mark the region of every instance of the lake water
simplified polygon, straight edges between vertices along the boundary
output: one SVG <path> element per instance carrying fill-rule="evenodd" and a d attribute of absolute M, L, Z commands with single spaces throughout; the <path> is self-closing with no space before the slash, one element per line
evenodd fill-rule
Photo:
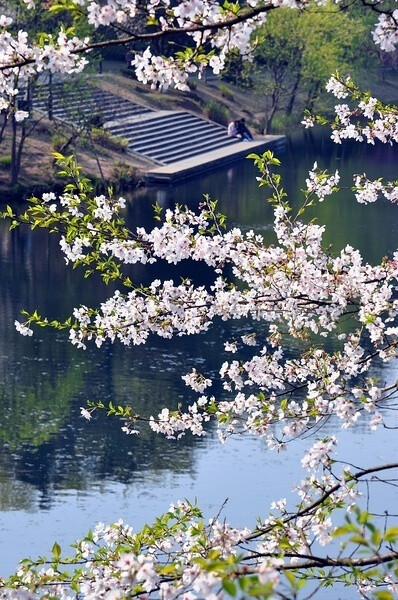
<path fill-rule="evenodd" d="M 225 499 L 229 499 L 223 514 L 234 525 L 254 525 L 256 516 L 266 516 L 270 501 L 289 494 L 292 483 L 301 476 L 300 458 L 313 439 L 298 440 L 285 454 L 271 453 L 261 439 L 236 438 L 221 446 L 212 427 L 205 438 L 184 437 L 180 442 L 166 440 L 144 429 L 140 436 L 126 436 L 120 432 L 121 423 L 96 414 L 92 422 L 81 419 L 79 408 L 91 399 L 131 404 L 146 415 L 155 414 L 161 407 L 189 399 L 189 391 L 179 377 L 196 366 L 202 372 L 213 373 L 225 358 L 222 342 L 229 334 L 225 325 L 217 325 L 206 335 L 169 341 L 153 339 L 145 347 L 123 348 L 117 345 L 79 351 L 67 342 L 67 334 L 40 330 L 30 339 L 17 335 L 12 324 L 22 309 L 37 310 L 46 316 L 64 318 L 78 304 L 94 305 L 106 297 L 106 291 L 98 279 L 84 280 L 77 272 L 66 268 L 56 240 L 41 232 L 19 230 L 9 233 L 1 222 L 0 255 L 1 332 L 0 345 L 1 412 L 0 427 L 0 576 L 10 574 L 22 557 L 49 553 L 55 539 L 64 547 L 81 536 L 98 521 L 112 522 L 122 518 L 137 528 L 165 510 L 179 498 L 197 499 L 207 516 L 215 515 Z M 195 207 L 206 192 L 219 201 L 219 209 L 228 216 L 228 224 L 262 232 L 266 238 L 272 240 L 272 217 L 266 191 L 257 187 L 255 167 L 247 160 L 235 165 L 170 188 L 139 189 L 132 197 L 126 215 L 130 225 L 151 223 L 151 205 L 157 200 L 164 208 L 178 202 Z M 286 153 L 281 155 L 285 189 L 295 197 L 305 184 L 305 175 L 317 159 L 320 167 L 340 171 L 345 185 L 350 187 L 352 173 L 366 172 L 369 177 L 397 178 L 397 151 L 381 145 L 375 149 L 353 144 L 334 146 L 325 135 L 301 132 L 287 139 Z M 320 222 L 328 225 L 326 241 L 339 249 L 349 242 L 360 249 L 367 260 L 376 261 L 396 248 L 398 236 L 397 207 L 383 201 L 367 207 L 359 206 L 348 192 L 324 203 L 317 212 Z M 395 431 L 371 433 L 363 422 L 353 430 L 341 432 L 338 456 L 362 467 L 396 459 L 397 445 Z M 398 498 L 393 487 L 376 495 L 374 507 L 382 510 L 385 501 L 394 507 Z M 137 267 L 135 274 L 143 280 L 165 273 L 164 265 L 149 272 Z M 396 364 L 375 372 L 384 381 L 396 380 Z M 197 270 L 196 277 L 206 279 L 206 270 Z M 170 270 L 170 276 L 182 274 L 182 268 Z M 237 324 L 239 331 L 246 331 L 245 324 Z"/>

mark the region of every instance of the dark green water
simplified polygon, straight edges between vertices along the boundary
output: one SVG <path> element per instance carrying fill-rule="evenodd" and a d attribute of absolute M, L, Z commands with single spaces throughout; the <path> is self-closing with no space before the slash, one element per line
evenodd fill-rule
<path fill-rule="evenodd" d="M 1 404 L 0 435 L 0 576 L 10 572 L 22 556 L 48 553 L 55 538 L 63 545 L 74 541 L 99 520 L 110 522 L 121 517 L 137 527 L 167 508 L 170 502 L 184 497 L 197 498 L 209 516 L 215 514 L 226 497 L 230 497 L 225 516 L 237 525 L 251 525 L 257 515 L 264 515 L 271 500 L 288 494 L 293 480 L 300 476 L 299 457 L 312 440 L 300 441 L 283 456 L 270 453 L 260 439 L 236 439 L 221 447 L 212 428 L 204 439 L 186 437 L 178 443 L 162 439 L 145 428 L 139 437 L 122 435 L 119 423 L 99 416 L 89 423 L 81 419 L 79 409 L 89 399 L 128 403 L 149 416 L 164 407 L 189 399 L 189 391 L 179 377 L 195 367 L 204 372 L 213 373 L 225 358 L 222 341 L 228 337 L 227 326 L 217 326 L 205 336 L 167 341 L 154 339 L 145 347 L 127 349 L 116 345 L 79 351 L 68 343 L 66 334 L 39 331 L 33 338 L 22 338 L 12 327 L 22 308 L 35 309 L 50 317 L 66 317 L 73 307 L 81 303 L 94 305 L 106 297 L 106 291 L 97 279 L 85 280 L 78 273 L 65 267 L 57 242 L 41 232 L 15 231 L 11 233 L 0 223 L 1 312 L 0 361 Z M 126 216 L 131 225 L 152 223 L 151 204 L 156 201 L 166 207 L 178 202 L 196 206 L 206 192 L 219 201 L 219 209 L 228 216 L 228 224 L 261 232 L 272 241 L 272 217 L 266 191 L 257 189 L 256 171 L 248 160 L 235 165 L 174 187 L 137 190 L 129 204 Z M 298 202 L 299 190 L 315 160 L 321 168 L 339 169 L 345 185 L 350 186 L 352 173 L 366 172 L 369 177 L 397 178 L 397 151 L 381 145 L 375 149 L 359 145 L 334 146 L 325 135 L 298 134 L 288 139 L 281 170 L 288 193 Z M 365 207 L 358 205 L 348 192 L 323 203 L 317 213 L 320 222 L 327 225 L 326 241 L 339 249 L 348 243 L 359 248 L 366 259 L 375 262 L 398 247 L 398 208 L 384 201 Z M 370 452 L 373 464 L 391 459 L 398 449 L 392 433 L 370 433 L 364 423 L 343 434 L 339 454 L 361 465 Z M 149 272 L 136 268 L 136 277 L 181 275 L 183 268 L 166 272 L 164 265 Z M 396 365 L 376 373 L 384 380 L 396 379 Z M 195 275 L 206 280 L 207 272 L 201 269 Z"/>

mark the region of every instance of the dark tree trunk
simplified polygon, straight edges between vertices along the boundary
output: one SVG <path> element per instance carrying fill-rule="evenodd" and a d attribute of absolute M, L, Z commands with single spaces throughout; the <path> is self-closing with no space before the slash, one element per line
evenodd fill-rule
<path fill-rule="evenodd" d="M 276 81 L 273 91 L 271 95 L 271 107 L 267 114 L 266 126 L 265 133 L 270 134 L 272 125 L 273 119 L 276 113 L 280 107 L 280 100 L 282 92 L 282 81 Z"/>
<path fill-rule="evenodd" d="M 18 124 L 13 113 L 12 118 L 12 129 L 11 152 L 11 185 L 17 185 L 20 171 L 22 154 L 25 142 L 27 135 L 26 126 L 24 122 L 20 128 L 20 138 L 18 143 L 17 137 L 18 135 Z"/>
<path fill-rule="evenodd" d="M 19 170 L 17 166 L 17 122 L 15 118 L 14 114 L 12 114 L 11 119 L 12 132 L 11 147 L 11 185 L 16 185 L 18 180 Z"/>
<path fill-rule="evenodd" d="M 286 115 L 290 116 L 292 114 L 295 101 L 299 85 L 301 78 L 301 73 L 299 72 L 296 78 L 290 97 L 289 102 L 286 109 Z"/>
<path fill-rule="evenodd" d="M 21 130 L 21 135 L 18 146 L 17 150 L 16 163 L 17 174 L 17 178 L 18 180 L 21 164 L 22 154 L 25 142 L 27 135 L 26 127 L 23 123 Z"/>
<path fill-rule="evenodd" d="M 3 122 L 0 128 L 0 144 L 2 140 L 3 139 L 4 131 L 7 125 L 8 119 L 8 112 L 5 112 L 3 115 Z"/>
<path fill-rule="evenodd" d="M 266 126 L 264 134 L 265 133 L 270 135 L 271 131 L 273 119 L 277 111 L 277 103 L 274 103 L 270 111 L 267 115 Z"/>
<path fill-rule="evenodd" d="M 48 116 L 49 120 L 53 120 L 53 93 L 52 78 L 52 74 L 50 71 L 49 78 L 49 84 L 48 91 L 49 89 L 48 98 Z"/>
<path fill-rule="evenodd" d="M 312 111 L 314 107 L 315 102 L 318 96 L 319 90 L 321 85 L 320 82 L 317 82 L 314 87 L 310 89 L 308 96 L 307 103 L 307 110 Z"/>

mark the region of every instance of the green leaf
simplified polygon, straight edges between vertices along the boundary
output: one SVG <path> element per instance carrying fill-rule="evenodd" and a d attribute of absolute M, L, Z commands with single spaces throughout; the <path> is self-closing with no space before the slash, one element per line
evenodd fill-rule
<path fill-rule="evenodd" d="M 250 596 L 258 596 L 262 598 L 267 598 L 273 595 L 273 592 L 271 584 L 265 585 L 260 585 L 260 584 L 250 588 L 249 593 Z"/>
<path fill-rule="evenodd" d="M 53 556 L 57 559 L 59 559 L 61 555 L 61 549 L 60 545 L 56 542 L 55 542 L 52 548 L 52 552 Z"/>
<path fill-rule="evenodd" d="M 398 527 L 396 526 L 395 526 L 388 529 L 387 530 L 384 537 L 385 540 L 390 542 L 394 542 L 398 537 Z"/>
<path fill-rule="evenodd" d="M 251 586 L 253 578 L 245 577 L 243 577 L 238 579 L 238 584 L 242 591 L 246 591 Z"/>
<path fill-rule="evenodd" d="M 351 542 L 361 545 L 368 546 L 368 544 L 365 538 L 362 536 L 358 534 L 354 534 L 350 539 Z"/>
<path fill-rule="evenodd" d="M 289 571 L 285 571 L 284 575 L 285 575 L 291 586 L 295 588 L 297 585 L 297 581 L 295 576 L 293 572 Z"/>
<path fill-rule="evenodd" d="M 280 407 L 283 412 L 286 408 L 288 403 L 288 399 L 286 398 L 284 398 L 281 402 Z"/>
<path fill-rule="evenodd" d="M 393 600 L 394 596 L 393 597 L 392 593 L 387 590 L 381 590 L 373 592 L 373 596 L 379 600 Z"/>
<path fill-rule="evenodd" d="M 237 592 L 237 588 L 235 584 L 231 580 L 225 579 L 224 579 L 222 583 L 222 586 L 223 588 L 230 596 L 235 597 Z"/>
<path fill-rule="evenodd" d="M 372 542 L 375 546 L 379 545 L 379 544 L 381 540 L 381 535 L 379 530 L 375 529 L 372 534 L 371 539 Z"/>
<path fill-rule="evenodd" d="M 351 533 L 351 532 L 356 530 L 356 528 L 355 526 L 351 524 L 347 524 L 347 525 L 336 528 L 334 532 L 332 533 L 332 537 L 336 537 L 347 534 L 347 533 Z"/>

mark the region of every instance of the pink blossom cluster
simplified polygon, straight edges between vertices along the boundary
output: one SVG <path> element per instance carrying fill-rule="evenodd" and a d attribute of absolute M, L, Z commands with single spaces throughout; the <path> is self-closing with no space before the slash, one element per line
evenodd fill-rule
<path fill-rule="evenodd" d="M 64 73 L 68 74 L 81 72 L 88 63 L 83 53 L 77 53 L 89 44 L 89 38 L 80 39 L 75 36 L 70 38 L 62 31 L 54 36 L 50 35 L 47 42 L 41 46 L 29 41 L 27 32 L 20 30 L 14 36 L 6 29 L 12 26 L 13 19 L 1 14 L 0 19 L 2 29 L 0 36 L 0 90 L 0 111 L 4 111 L 14 104 L 14 100 L 20 88 L 26 85 L 33 78 L 43 71 L 49 71 L 53 73 Z M 20 121 L 26 118 L 26 111 L 17 111 L 15 117 Z"/>
<path fill-rule="evenodd" d="M 346 98 L 350 96 L 355 104 L 351 107 L 346 104 L 335 105 L 336 121 L 333 126 L 332 140 L 338 144 L 344 139 L 353 139 L 360 142 L 365 141 L 373 146 L 378 139 L 383 143 L 396 143 L 398 139 L 398 113 L 396 107 L 383 105 L 379 100 L 370 96 L 357 100 L 362 95 L 349 77 L 344 79 L 338 76 L 332 76 L 328 82 L 326 89 L 338 98 Z M 307 117 L 305 123 L 307 127 L 313 125 L 313 120 Z"/>
<path fill-rule="evenodd" d="M 316 196 L 321 203 L 326 196 L 332 194 L 334 189 L 340 181 L 340 177 L 338 171 L 335 172 L 334 175 L 329 176 L 325 176 L 325 173 L 321 173 L 318 169 L 317 163 L 315 161 L 313 168 L 313 170 L 309 172 L 309 177 L 306 181 L 307 188 L 307 192 L 311 193 L 312 191 Z"/>
<path fill-rule="evenodd" d="M 398 30 L 397 26 L 398 20 L 398 8 L 391 13 L 393 14 L 380 14 L 377 24 L 373 33 L 374 42 L 379 45 L 381 50 L 387 52 L 395 52 L 398 42 Z"/>
<path fill-rule="evenodd" d="M 387 200 L 393 203 L 398 203 L 398 185 L 393 182 L 384 183 L 381 179 L 370 181 L 365 174 L 354 176 L 354 188 L 355 196 L 358 202 L 364 204 L 375 202 L 377 199 L 384 196 Z"/>

